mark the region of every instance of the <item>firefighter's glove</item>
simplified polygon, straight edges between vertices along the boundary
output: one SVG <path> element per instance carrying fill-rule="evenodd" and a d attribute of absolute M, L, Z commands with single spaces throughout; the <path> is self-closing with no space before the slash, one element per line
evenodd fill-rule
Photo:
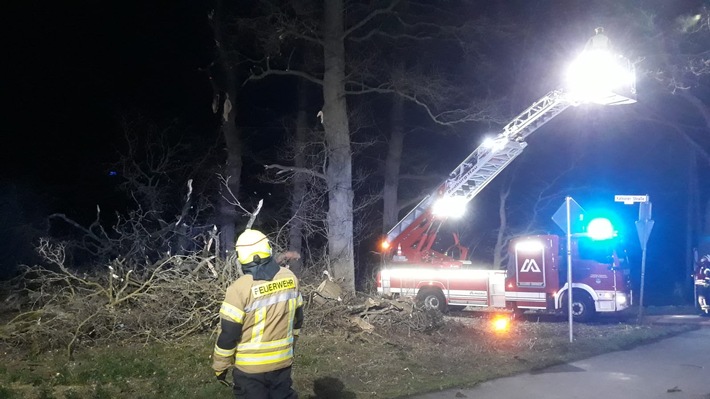
<path fill-rule="evenodd" d="M 231 388 L 232 386 L 226 379 L 228 371 L 229 370 L 224 370 L 220 372 L 215 372 L 215 375 L 218 382 L 226 386 Z"/>

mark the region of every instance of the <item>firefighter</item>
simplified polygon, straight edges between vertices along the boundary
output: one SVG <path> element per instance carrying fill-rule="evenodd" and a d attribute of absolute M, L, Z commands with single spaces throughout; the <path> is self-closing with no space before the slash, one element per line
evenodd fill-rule
<path fill-rule="evenodd" d="M 701 314 L 704 316 L 710 316 L 710 305 L 707 300 L 710 300 L 710 255 L 704 255 L 698 262 L 698 266 L 695 277 L 695 282 L 698 298 L 698 304 L 701 309 Z"/>
<path fill-rule="evenodd" d="M 604 33 L 604 27 L 596 27 L 595 30 L 595 35 L 590 38 L 587 42 L 585 46 L 585 51 L 607 51 L 611 50 L 610 40 Z"/>
<path fill-rule="evenodd" d="M 292 271 L 279 265 L 272 255 L 272 248 L 266 236 L 260 231 L 247 229 L 236 240 L 237 259 L 245 273 L 228 287 L 220 311 L 220 331 L 213 353 L 213 367 L 217 380 L 227 385 L 226 374 L 233 365 L 233 390 L 236 398 L 262 399 L 275 398 L 298 398 L 296 392 L 292 389 L 291 368 L 294 348 L 303 320 L 303 301 L 299 291 L 299 282 Z M 292 252 L 280 257 L 279 261 L 299 257 Z"/>

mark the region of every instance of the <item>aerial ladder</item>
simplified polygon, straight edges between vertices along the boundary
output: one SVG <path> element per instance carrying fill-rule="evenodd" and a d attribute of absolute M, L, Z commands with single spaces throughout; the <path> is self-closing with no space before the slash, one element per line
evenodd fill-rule
<path fill-rule="evenodd" d="M 477 148 L 449 173 L 448 178 L 430 194 L 423 199 L 389 231 L 382 245 L 383 253 L 386 262 L 404 263 L 437 263 L 443 266 L 457 266 L 466 261 L 468 249 L 460 244 L 458 236 L 454 233 L 454 247 L 444 252 L 432 250 L 439 228 L 448 217 L 437 212 L 437 205 L 462 207 L 474 198 L 517 157 L 522 153 L 527 146 L 526 139 L 545 124 L 571 106 L 589 102 L 605 105 L 631 104 L 635 102 L 635 79 L 629 79 L 623 87 L 595 92 L 593 96 L 582 96 L 577 92 L 562 89 L 554 90 L 546 94 L 510 121 L 494 139 L 486 141 Z M 633 66 L 624 59 L 622 63 L 624 72 L 633 75 Z"/>

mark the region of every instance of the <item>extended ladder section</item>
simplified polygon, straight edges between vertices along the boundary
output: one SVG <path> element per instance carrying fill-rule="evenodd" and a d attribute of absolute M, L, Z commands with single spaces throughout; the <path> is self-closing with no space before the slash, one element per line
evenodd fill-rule
<path fill-rule="evenodd" d="M 479 146 L 460 164 L 449 174 L 449 178 L 431 194 L 426 197 L 418 204 L 387 233 L 387 241 L 392 243 L 413 223 L 426 213 L 431 211 L 434 201 L 444 196 L 462 198 L 467 202 L 472 199 L 524 150 L 527 145 L 524 140 L 537 129 L 569 107 L 572 103 L 566 99 L 564 92 L 560 90 L 550 92 L 538 100 L 507 124 L 497 137 Z"/>

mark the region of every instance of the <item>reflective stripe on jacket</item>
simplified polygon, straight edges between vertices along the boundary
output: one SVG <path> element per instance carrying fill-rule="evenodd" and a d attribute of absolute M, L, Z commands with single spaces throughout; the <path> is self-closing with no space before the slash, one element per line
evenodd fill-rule
<path fill-rule="evenodd" d="M 293 336 L 297 335 L 301 324 L 303 299 L 299 292 L 299 286 L 297 278 L 289 269 L 281 267 L 271 280 L 254 280 L 252 275 L 246 274 L 230 285 L 227 290 L 220 312 L 223 327 L 214 350 L 214 367 L 217 372 L 233 364 L 240 370 L 246 373 L 260 373 L 278 370 L 291 365 L 293 360 Z M 220 347 L 220 342 L 236 343 L 235 347 Z M 225 337 L 224 334 L 240 336 Z M 225 346 L 233 346 L 230 344 L 221 344 Z M 231 328 L 234 322 L 236 328 Z"/>

